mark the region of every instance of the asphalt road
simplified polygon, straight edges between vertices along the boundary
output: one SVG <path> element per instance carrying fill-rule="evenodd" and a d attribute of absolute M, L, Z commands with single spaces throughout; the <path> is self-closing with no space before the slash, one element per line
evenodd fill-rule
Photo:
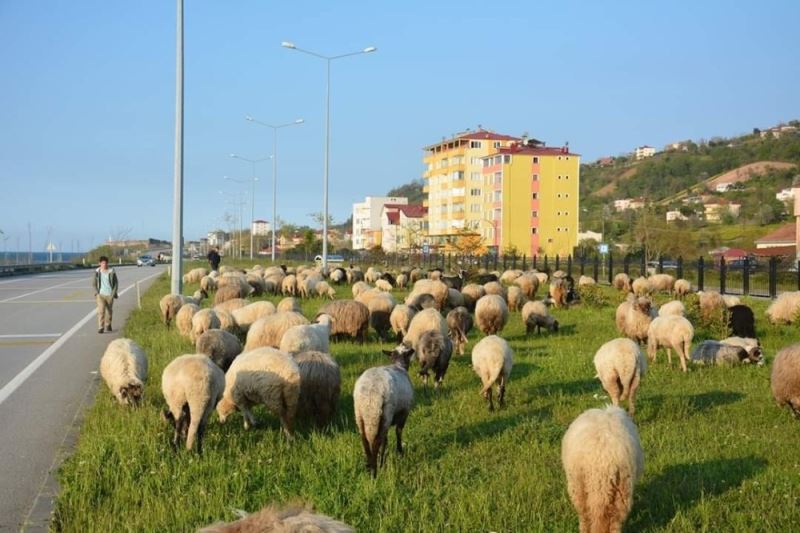
<path fill-rule="evenodd" d="M 142 293 L 163 270 L 164 266 L 150 267 L 120 267 L 116 269 L 120 281 L 119 298 L 114 305 L 113 333 L 98 335 L 91 270 L 51 273 L 0 279 L 0 531 L 46 530 L 52 497 L 57 489 L 53 475 L 61 460 L 62 453 L 74 437 L 74 427 L 97 384 L 99 360 L 109 341 L 117 337 L 129 313 L 136 305 L 136 282 L 140 281 Z"/>

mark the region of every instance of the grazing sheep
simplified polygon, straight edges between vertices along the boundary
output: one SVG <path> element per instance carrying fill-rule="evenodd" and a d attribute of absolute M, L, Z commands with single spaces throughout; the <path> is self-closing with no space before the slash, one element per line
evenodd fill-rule
<path fill-rule="evenodd" d="M 336 292 L 327 282 L 323 280 L 316 284 L 316 292 L 319 297 L 324 298 L 326 297 L 332 300 L 336 298 Z"/>
<path fill-rule="evenodd" d="M 464 349 L 467 343 L 467 337 L 473 325 L 473 319 L 466 307 L 460 306 L 450 311 L 447 316 L 446 321 L 448 328 L 448 335 L 459 355 L 464 355 Z"/>
<path fill-rule="evenodd" d="M 254 296 L 259 296 L 267 292 L 267 287 L 266 282 L 264 278 L 257 274 L 248 274 L 245 279 L 247 283 L 251 286 L 252 290 L 250 294 Z"/>
<path fill-rule="evenodd" d="M 391 322 L 390 318 L 395 305 L 394 298 L 388 293 L 383 292 L 378 296 L 371 299 L 367 305 L 370 315 L 370 324 L 376 332 L 381 340 L 385 340 L 391 328 Z"/>
<path fill-rule="evenodd" d="M 679 316 L 662 316 L 654 319 L 649 326 L 647 336 L 647 352 L 651 361 L 655 361 L 657 351 L 660 346 L 666 348 L 669 363 L 671 366 L 671 349 L 675 349 L 680 358 L 682 371 L 687 372 L 686 360 L 689 360 L 691 344 L 694 334 L 694 328 L 688 320 Z"/>
<path fill-rule="evenodd" d="M 318 351 L 326 353 L 329 352 L 329 344 L 331 319 L 329 315 L 321 314 L 317 316 L 314 324 L 293 326 L 286 330 L 281 339 L 279 350 L 290 355 L 308 351 Z"/>
<path fill-rule="evenodd" d="M 204 268 L 195 268 L 183 275 L 182 279 L 184 284 L 199 283 L 203 277 L 209 274 L 208 270 Z"/>
<path fill-rule="evenodd" d="M 381 291 L 386 292 L 391 292 L 393 288 L 391 284 L 387 281 L 383 279 L 378 279 L 375 283 L 375 288 L 376 288 Z"/>
<path fill-rule="evenodd" d="M 650 312 L 652 303 L 648 298 L 629 295 L 628 299 L 617 307 L 615 318 L 617 328 L 620 333 L 636 341 L 641 344 L 646 342 L 648 337 L 648 330 L 652 320 Z"/>
<path fill-rule="evenodd" d="M 428 374 L 431 369 L 434 373 L 434 388 L 438 390 L 445 376 L 452 355 L 453 345 L 451 341 L 448 337 L 444 336 L 438 331 L 427 331 L 422 334 L 417 344 L 416 356 L 420 363 L 421 368 L 419 374 L 423 379 L 424 386 L 427 388 Z"/>
<path fill-rule="evenodd" d="M 232 362 L 242 351 L 242 345 L 238 338 L 232 333 L 219 329 L 213 329 L 207 331 L 198 337 L 195 346 L 197 353 L 205 354 L 225 372 L 230 366 Z"/>
<path fill-rule="evenodd" d="M 370 284 L 374 284 L 381 277 L 382 273 L 373 267 L 369 267 L 364 275 L 364 279 L 366 283 Z"/>
<path fill-rule="evenodd" d="M 330 316 L 332 320 L 331 331 L 331 337 L 336 337 L 344 336 L 358 340 L 362 343 L 366 341 L 368 333 L 370 315 L 369 310 L 365 305 L 353 300 L 336 300 L 326 304 L 319 309 L 320 314 L 326 314 Z"/>
<path fill-rule="evenodd" d="M 697 345 L 691 354 L 691 361 L 696 364 L 705 364 L 732 365 L 751 362 L 747 350 L 743 347 L 711 340 L 706 340 Z"/>
<path fill-rule="evenodd" d="M 192 328 L 189 337 L 192 342 L 195 342 L 198 337 L 210 329 L 220 329 L 220 321 L 216 312 L 212 309 L 201 309 L 192 316 Z"/>
<path fill-rule="evenodd" d="M 421 294 L 429 294 L 433 296 L 436 302 L 436 306 L 439 310 L 443 309 L 449 293 L 449 287 L 441 281 L 437 280 L 424 280 L 424 279 L 416 282 L 411 293 L 408 298 Z"/>
<path fill-rule="evenodd" d="M 388 440 L 388 432 L 391 426 L 396 426 L 397 453 L 402 455 L 402 432 L 413 403 L 414 393 L 408 373 L 409 363 L 415 351 L 402 343 L 391 351 L 383 351 L 391 360 L 393 364 L 367 369 L 356 381 L 353 393 L 355 419 L 367 460 L 368 471 L 375 477 L 377 474 L 379 454 L 383 466 Z"/>
<path fill-rule="evenodd" d="M 498 389 L 498 402 L 501 407 L 504 405 L 505 389 L 509 379 L 513 363 L 513 352 L 505 340 L 495 335 L 489 335 L 477 343 L 472 350 L 472 367 L 482 382 L 481 395 L 488 400 L 489 411 L 494 411 L 494 406 L 492 396 L 492 386 L 496 384 Z"/>
<path fill-rule="evenodd" d="M 392 310 L 389 319 L 392 330 L 397 337 L 397 342 L 402 343 L 404 338 L 407 333 L 410 323 L 416 311 L 415 309 L 404 304 L 398 304 Z"/>
<path fill-rule="evenodd" d="M 288 275 L 283 278 L 281 285 L 281 294 L 285 296 L 296 296 L 298 287 L 297 282 L 297 277 L 294 275 Z"/>
<path fill-rule="evenodd" d="M 698 293 L 701 320 L 707 323 L 716 317 L 724 313 L 727 308 L 721 295 L 715 291 L 706 291 Z"/>
<path fill-rule="evenodd" d="M 290 355 L 269 347 L 263 347 L 243 353 L 235 359 L 225 376 L 225 384 L 224 393 L 217 407 L 220 422 L 224 423 L 229 415 L 238 409 L 243 413 L 245 430 L 257 425 L 251 409 L 254 405 L 262 404 L 280 419 L 283 430 L 288 439 L 292 439 L 293 425 L 298 405 L 301 378 L 299 367 Z"/>
<path fill-rule="evenodd" d="M 653 292 L 653 288 L 648 279 L 643 277 L 639 277 L 634 280 L 631 284 L 631 289 L 633 293 L 637 296 L 649 296 Z"/>
<path fill-rule="evenodd" d="M 737 296 L 725 294 L 726 295 L 722 295 L 723 300 L 725 304 L 728 309 L 735 306 L 741 305 L 741 299 Z"/>
<path fill-rule="evenodd" d="M 223 303 L 228 300 L 242 298 L 240 286 L 234 285 L 226 285 L 224 286 L 218 286 L 218 289 L 215 294 L 214 301 L 215 306 Z"/>
<path fill-rule="evenodd" d="M 487 294 L 476 302 L 475 321 L 478 329 L 486 335 L 494 335 L 503 329 L 508 319 L 508 307 L 505 300 L 501 296 L 494 294 Z"/>
<path fill-rule="evenodd" d="M 539 283 L 540 286 L 548 282 L 549 278 L 550 277 L 546 274 L 548 273 L 540 272 L 534 272 L 535 277 L 538 279 Z"/>
<path fill-rule="evenodd" d="M 635 412 L 635 394 L 639 386 L 641 378 L 645 375 L 647 368 L 647 362 L 637 343 L 627 338 L 618 338 L 603 344 L 594 356 L 594 364 L 599 378 L 603 387 L 610 396 L 614 406 L 619 406 L 620 401 L 628 400 L 628 412 L 632 417 Z"/>
<path fill-rule="evenodd" d="M 302 313 L 301 304 L 299 299 L 294 297 L 286 297 L 281 300 L 276 307 L 276 312 L 293 312 Z"/>
<path fill-rule="evenodd" d="M 663 292 L 672 293 L 676 279 L 671 275 L 662 273 L 660 274 L 655 274 L 648 278 L 650 284 L 653 292 Z"/>
<path fill-rule="evenodd" d="M 426 293 L 418 294 L 413 292 L 406 298 L 405 303 L 411 307 L 418 310 L 432 308 L 436 309 L 436 302 L 435 298 L 431 295 Z"/>
<path fill-rule="evenodd" d="M 525 273 L 515 279 L 513 283 L 521 289 L 525 297 L 531 300 L 535 298 L 539 285 L 539 279 L 532 273 Z"/>
<path fill-rule="evenodd" d="M 227 311 L 219 309 L 215 309 L 214 312 L 215 312 L 220 323 L 219 329 L 235 334 L 239 333 L 239 328 L 233 315 L 233 314 Z"/>
<path fill-rule="evenodd" d="M 775 324 L 792 324 L 800 315 L 800 291 L 781 293 L 776 300 L 772 302 L 766 311 L 770 323 Z"/>
<path fill-rule="evenodd" d="M 351 289 L 353 296 L 353 298 L 357 298 L 361 294 L 365 292 L 370 290 L 370 286 L 366 282 L 362 281 L 358 281 L 354 283 Z"/>
<path fill-rule="evenodd" d="M 513 283 L 517 278 L 523 275 L 523 270 L 505 270 L 500 277 L 499 281 L 504 284 L 508 285 Z"/>
<path fill-rule="evenodd" d="M 675 300 L 666 303 L 659 308 L 658 312 L 658 316 L 666 316 L 670 315 L 677 316 L 685 316 L 686 311 L 684 305 L 681 301 Z"/>
<path fill-rule="evenodd" d="M 612 284 L 613 287 L 618 290 L 626 293 L 631 291 L 631 281 L 629 276 L 625 273 L 619 273 L 614 276 Z"/>
<path fill-rule="evenodd" d="M 569 290 L 565 278 L 554 276 L 549 287 L 549 295 L 555 307 L 558 308 L 563 307 L 567 305 L 567 296 Z"/>
<path fill-rule="evenodd" d="M 118 338 L 109 343 L 100 361 L 100 374 L 111 392 L 120 404 L 136 406 L 140 404 L 144 389 L 144 384 L 147 379 L 148 369 L 148 360 L 142 348 L 133 340 L 126 338 Z"/>
<path fill-rule="evenodd" d="M 422 269 L 418 268 L 413 268 L 409 273 L 409 282 L 413 284 L 419 280 L 424 278 L 425 273 Z"/>
<path fill-rule="evenodd" d="M 182 306 L 176 315 L 175 320 L 176 327 L 181 335 L 185 337 L 190 337 L 192 329 L 192 320 L 194 315 L 200 310 L 199 306 L 192 304 L 187 304 Z"/>
<path fill-rule="evenodd" d="M 581 287 L 596 285 L 596 281 L 591 276 L 581 275 L 578 282 L 578 286 Z"/>
<path fill-rule="evenodd" d="M 449 309 L 453 309 L 460 306 L 465 306 L 465 299 L 462 293 L 458 290 L 454 288 L 449 288 L 445 307 Z"/>
<path fill-rule="evenodd" d="M 180 309 L 183 304 L 183 300 L 180 295 L 167 294 L 161 298 L 159 304 L 162 320 L 166 327 L 169 327 L 171 323 L 176 317 Z"/>
<path fill-rule="evenodd" d="M 507 302 L 509 311 L 514 312 L 520 311 L 523 306 L 527 300 L 520 287 L 516 286 L 510 286 L 507 290 Z"/>
<path fill-rule="evenodd" d="M 485 295 L 496 295 L 500 296 L 505 300 L 507 296 L 507 291 L 505 287 L 501 283 L 497 281 L 494 281 L 483 284 Z"/>
<path fill-rule="evenodd" d="M 260 533 L 269 532 L 292 533 L 354 533 L 355 529 L 342 522 L 321 514 L 315 513 L 310 507 L 299 505 L 292 505 L 282 508 L 270 505 L 257 512 L 230 523 L 216 523 L 199 530 L 198 533 Z"/>
<path fill-rule="evenodd" d="M 396 277 L 395 286 L 399 289 L 405 289 L 408 284 L 409 280 L 408 275 L 404 273 L 402 273 Z"/>
<path fill-rule="evenodd" d="M 242 331 L 246 332 L 254 322 L 261 318 L 277 313 L 275 305 L 271 302 L 267 301 L 257 301 L 243 307 L 233 310 L 231 313 L 237 325 Z"/>
<path fill-rule="evenodd" d="M 633 504 L 634 488 L 644 469 L 643 453 L 637 429 L 631 418 L 619 407 L 609 406 L 604 409 L 589 409 L 577 417 L 570 425 L 562 440 L 562 463 L 565 471 L 570 499 L 578 514 L 581 532 L 620 532 Z"/>
<path fill-rule="evenodd" d="M 773 363 L 773 367 L 771 375 L 771 388 L 773 396 L 777 403 L 780 407 L 788 406 L 796 418 L 800 418 L 800 343 L 796 343 L 785 348 L 779 351 Z"/>
<path fill-rule="evenodd" d="M 222 397 L 225 386 L 225 373 L 204 354 L 186 354 L 173 359 L 164 369 L 162 375 L 162 392 L 168 406 L 163 412 L 163 416 L 174 428 L 172 445 L 175 450 L 182 438 L 186 440 L 186 448 L 192 450 L 196 439 L 198 453 L 202 453 L 202 442 L 209 416 Z"/>
<path fill-rule="evenodd" d="M 209 293 L 217 290 L 217 284 L 214 278 L 209 275 L 203 277 L 200 281 L 200 289 L 205 292 Z"/>
<path fill-rule="evenodd" d="M 369 306 L 369 302 L 374 298 L 378 297 L 382 297 L 389 294 L 374 288 L 361 292 L 354 300 L 363 304 L 366 306 Z"/>
<path fill-rule="evenodd" d="M 297 418 L 313 418 L 319 428 L 326 426 L 331 422 L 336 412 L 341 386 L 341 379 L 339 366 L 329 354 L 318 351 L 305 351 L 295 355 L 294 359 L 300 369 L 300 392 L 297 411 Z"/>
<path fill-rule="evenodd" d="M 469 311 L 474 311 L 476 302 L 483 296 L 486 294 L 485 290 L 482 285 L 471 283 L 462 288 L 461 292 L 464 297 L 464 305 Z"/>
<path fill-rule="evenodd" d="M 691 284 L 688 280 L 682 279 L 678 279 L 674 282 L 673 289 L 675 296 L 681 298 L 692 292 Z"/>
<path fill-rule="evenodd" d="M 267 347 L 278 348 L 285 332 L 291 327 L 299 325 L 307 325 L 311 323 L 302 314 L 294 312 L 279 312 L 256 320 L 250 327 L 247 333 L 244 349 L 245 352 L 262 347 Z"/>
<path fill-rule="evenodd" d="M 731 332 L 732 336 L 751 338 L 756 338 L 755 327 L 755 316 L 751 308 L 745 305 L 740 304 L 729 308 L 729 316 L 728 325 Z"/>
<path fill-rule="evenodd" d="M 336 268 L 330 273 L 329 279 L 334 283 L 338 285 L 346 281 L 346 272 L 341 268 Z"/>
<path fill-rule="evenodd" d="M 742 347 L 747 351 L 749 361 L 757 364 L 760 366 L 764 364 L 763 353 L 760 343 L 756 338 L 751 338 L 736 336 L 732 336 L 718 342 L 725 344 Z"/>
<path fill-rule="evenodd" d="M 248 300 L 241 298 L 234 298 L 225 301 L 219 304 L 214 305 L 214 310 L 221 310 L 233 313 L 235 310 L 243 308 L 248 305 L 249 305 Z"/>
<path fill-rule="evenodd" d="M 359 267 L 354 267 L 356 268 L 351 268 L 346 271 L 347 282 L 352 285 L 358 282 L 364 282 L 364 274 Z"/>
<path fill-rule="evenodd" d="M 445 320 L 439 312 L 434 308 L 429 308 L 417 312 L 412 318 L 405 336 L 403 342 L 416 350 L 418 349 L 418 343 L 423 334 L 427 331 L 438 331 L 444 336 L 448 334 L 447 324 Z"/>
<path fill-rule="evenodd" d="M 526 327 L 526 335 L 529 335 L 535 327 L 539 335 L 541 331 L 541 327 L 545 327 L 548 331 L 553 332 L 558 331 L 559 325 L 558 321 L 554 317 L 550 315 L 546 305 L 540 301 L 532 301 L 525 304 L 522 309 L 522 320 Z"/>
<path fill-rule="evenodd" d="M 301 297 L 307 299 L 313 296 L 317 295 L 316 288 L 318 284 L 322 282 L 321 276 L 315 275 L 310 275 L 304 279 L 302 281 L 298 280 L 298 286 L 299 292 Z"/>

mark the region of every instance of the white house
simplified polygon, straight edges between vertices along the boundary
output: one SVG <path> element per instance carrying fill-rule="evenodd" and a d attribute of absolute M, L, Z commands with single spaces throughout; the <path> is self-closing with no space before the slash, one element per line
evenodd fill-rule
<path fill-rule="evenodd" d="M 643 208 L 645 204 L 644 198 L 623 198 L 625 199 L 614 200 L 614 207 L 616 211 L 623 211 L 629 209 L 635 210 Z"/>
<path fill-rule="evenodd" d="M 775 194 L 776 199 L 782 202 L 791 201 L 789 200 L 794 200 L 795 196 L 793 188 L 784 188 L 779 192 Z"/>
<path fill-rule="evenodd" d="M 593 240 L 599 243 L 603 243 L 603 234 L 598 232 L 587 230 L 588 231 L 579 232 L 577 233 L 578 242 L 585 240 Z"/>
<path fill-rule="evenodd" d="M 723 193 L 728 191 L 732 189 L 735 184 L 734 182 L 721 182 L 723 183 L 718 183 L 715 188 L 716 192 Z"/>
<path fill-rule="evenodd" d="M 654 156 L 656 151 L 654 147 L 647 145 L 637 147 L 634 151 L 635 159 L 640 160 Z"/>
<path fill-rule="evenodd" d="M 678 220 L 684 221 L 688 220 L 688 217 L 684 215 L 678 210 L 672 210 L 666 212 L 666 222 L 670 222 Z"/>
<path fill-rule="evenodd" d="M 254 236 L 265 236 L 269 234 L 271 230 L 269 222 L 264 220 L 254 220 L 252 224 L 252 232 Z"/>
<path fill-rule="evenodd" d="M 208 241 L 208 245 L 212 247 L 220 247 L 225 245 L 226 241 L 226 233 L 221 230 L 213 230 L 207 233 Z"/>
<path fill-rule="evenodd" d="M 427 215 L 428 209 L 422 205 L 408 204 L 384 204 L 381 215 L 382 227 L 381 247 L 387 253 L 419 248 L 428 234 Z"/>
<path fill-rule="evenodd" d="M 354 250 L 359 250 L 368 249 L 380 243 L 381 223 L 381 217 L 382 207 L 386 204 L 408 204 L 408 199 L 405 197 L 368 197 L 364 199 L 366 201 L 353 204 L 353 220 L 352 243 Z"/>

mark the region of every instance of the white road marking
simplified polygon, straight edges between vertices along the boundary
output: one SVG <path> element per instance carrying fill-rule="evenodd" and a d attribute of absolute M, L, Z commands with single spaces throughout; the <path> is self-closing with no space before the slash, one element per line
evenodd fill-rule
<path fill-rule="evenodd" d="M 29 296 L 41 293 L 56 288 L 62 287 L 69 284 L 74 283 L 78 281 L 87 281 L 82 278 L 79 279 L 73 279 L 73 280 L 49 287 L 44 288 L 12 297 L 0 301 L 0 303 L 5 303 L 20 299 Z"/>
<path fill-rule="evenodd" d="M 0 305 L 5 304 L 9 305 L 40 304 L 62 304 L 85 303 L 96 303 L 96 300 L 73 300 L 68 300 L 26 300 L 22 301 L 0 302 Z"/>
<path fill-rule="evenodd" d="M 0 389 L 0 406 L 14 392 L 43 364 L 62 346 L 78 331 L 96 315 L 96 309 L 90 312 L 23 369 L 22 371 L 13 378 Z M 137 281 L 143 282 L 162 274 L 161 271 Z M 118 294 L 121 296 L 136 286 L 135 282 Z"/>
<path fill-rule="evenodd" d="M 53 333 L 51 334 L 6 334 L 0 335 L 0 339 L 30 338 L 47 338 L 58 337 L 62 335 L 62 333 Z"/>

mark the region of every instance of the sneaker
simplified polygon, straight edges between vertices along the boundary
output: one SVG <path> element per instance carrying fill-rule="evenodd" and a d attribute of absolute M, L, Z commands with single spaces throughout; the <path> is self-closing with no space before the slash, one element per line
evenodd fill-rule
<path fill-rule="evenodd" d="M 100 334 L 104 333 L 104 329 L 102 327 L 98 329 L 98 333 Z"/>
<path fill-rule="evenodd" d="M 105 331 L 108 332 L 112 332 L 112 329 L 110 325 L 108 325 L 107 327 L 106 325 Z"/>

